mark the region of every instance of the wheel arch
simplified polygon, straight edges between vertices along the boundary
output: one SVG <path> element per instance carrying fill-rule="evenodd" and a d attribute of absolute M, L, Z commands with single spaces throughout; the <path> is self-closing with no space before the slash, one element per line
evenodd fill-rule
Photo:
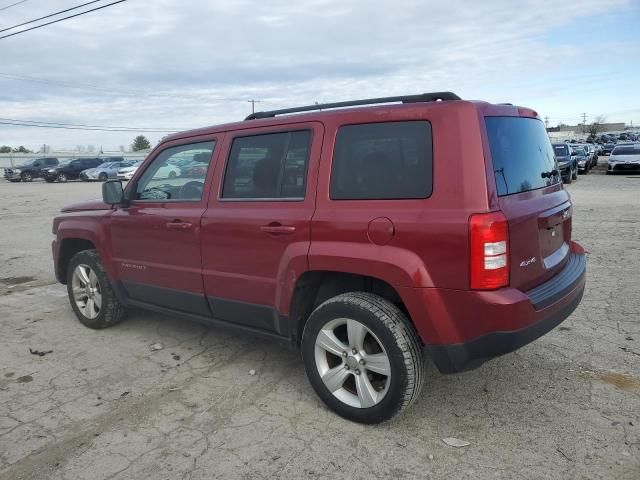
<path fill-rule="evenodd" d="M 351 292 L 368 292 L 378 295 L 396 305 L 407 317 L 415 328 L 409 312 L 398 290 L 385 280 L 375 277 L 356 273 L 321 270 L 305 271 L 298 279 L 293 291 L 289 307 L 289 316 L 291 340 L 294 346 L 299 347 L 305 324 L 311 314 L 316 307 L 325 301 L 340 294 Z"/>

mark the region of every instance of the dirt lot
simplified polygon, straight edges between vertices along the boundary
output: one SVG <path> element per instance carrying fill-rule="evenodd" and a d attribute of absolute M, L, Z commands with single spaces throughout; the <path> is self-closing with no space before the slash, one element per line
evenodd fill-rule
<path fill-rule="evenodd" d="M 274 344 L 150 313 L 132 312 L 124 323 L 100 332 L 81 327 L 67 303 L 65 287 L 54 283 L 50 256 L 51 218 L 65 203 L 99 196 L 98 184 L 10 184 L 0 180 L 0 479 L 54 479 L 368 478 L 550 478 L 639 479 L 640 468 L 640 179 L 594 172 L 568 187 L 575 203 L 574 237 L 588 249 L 588 286 L 582 305 L 563 325 L 531 345 L 467 373 L 442 377 L 431 365 L 422 398 L 400 419 L 374 428 L 349 423 L 330 413 L 318 400 L 307 381 L 299 355 Z M 453 448 L 442 443 L 444 437 L 455 437 L 471 442 L 467 447 Z M 153 343 L 162 343 L 163 349 L 150 351 Z M 30 353 L 30 349 L 51 353 L 42 356 Z"/>

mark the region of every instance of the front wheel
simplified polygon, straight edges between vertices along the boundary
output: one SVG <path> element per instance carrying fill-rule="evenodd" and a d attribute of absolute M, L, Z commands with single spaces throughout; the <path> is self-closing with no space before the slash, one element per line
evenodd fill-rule
<path fill-rule="evenodd" d="M 571 179 L 573 180 L 577 180 L 578 178 L 578 169 L 576 168 L 572 170 L 571 175 Z"/>
<path fill-rule="evenodd" d="M 66 174 L 62 173 L 59 173 L 57 177 L 58 182 L 63 183 L 67 182 L 67 178 Z"/>
<path fill-rule="evenodd" d="M 411 323 L 395 305 L 383 298 L 371 293 L 353 292 L 331 298 L 315 309 L 305 325 L 302 341 L 302 355 L 309 380 L 317 394 L 331 409 L 344 418 L 360 423 L 373 424 L 385 421 L 399 414 L 413 403 L 420 393 L 424 377 L 424 361 L 421 343 Z"/>
<path fill-rule="evenodd" d="M 21 177 L 22 181 L 25 182 L 31 182 L 33 179 L 32 175 L 29 173 L 23 173 Z"/>
<path fill-rule="evenodd" d="M 94 329 L 102 329 L 120 322 L 124 317 L 126 311 L 116 297 L 109 280 L 104 270 L 99 256 L 95 250 L 84 250 L 74 255 L 71 260 L 67 272 L 67 286 L 68 296 L 73 310 L 80 322 L 87 327 Z"/>
<path fill-rule="evenodd" d="M 101 172 L 98 177 L 98 180 L 102 182 L 103 182 L 107 181 L 108 177 L 108 176 L 105 172 Z"/>

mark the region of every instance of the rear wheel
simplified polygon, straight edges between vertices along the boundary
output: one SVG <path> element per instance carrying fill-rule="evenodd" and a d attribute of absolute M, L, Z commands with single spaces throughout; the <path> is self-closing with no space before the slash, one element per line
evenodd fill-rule
<path fill-rule="evenodd" d="M 86 250 L 78 253 L 71 259 L 67 272 L 67 290 L 72 309 L 81 323 L 86 326 L 93 329 L 102 329 L 120 322 L 124 318 L 125 309 L 118 300 L 105 273 L 99 256 L 95 250 Z"/>
<path fill-rule="evenodd" d="M 57 180 L 62 183 L 63 183 L 67 182 L 67 178 L 66 174 L 62 173 L 59 173 L 57 177 Z"/>
<path fill-rule="evenodd" d="M 406 316 L 392 303 L 374 294 L 362 292 L 354 292 L 340 295 L 326 301 L 314 310 L 305 326 L 302 341 L 302 354 L 307 374 L 314 389 L 321 399 L 340 416 L 356 422 L 371 424 L 383 422 L 397 415 L 410 406 L 418 396 L 424 379 L 424 363 L 421 342 Z"/>
<path fill-rule="evenodd" d="M 108 175 L 104 172 L 101 172 L 98 177 L 98 180 L 102 182 L 104 182 L 108 179 Z"/>
<path fill-rule="evenodd" d="M 33 179 L 32 175 L 29 173 L 23 173 L 21 176 L 22 181 L 25 182 L 31 182 Z"/>

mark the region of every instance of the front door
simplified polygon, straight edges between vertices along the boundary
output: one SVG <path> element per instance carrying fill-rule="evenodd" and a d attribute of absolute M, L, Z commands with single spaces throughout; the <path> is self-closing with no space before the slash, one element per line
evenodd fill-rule
<path fill-rule="evenodd" d="M 132 200 L 127 208 L 118 208 L 111 218 L 111 237 L 114 263 L 123 287 L 131 299 L 185 312 L 208 316 L 210 312 L 204 296 L 200 239 L 200 222 L 205 209 L 212 176 L 216 138 L 203 137 L 187 144 L 176 142 L 169 144 L 143 165 L 127 187 L 126 196 Z M 195 171 L 189 167 L 195 163 L 206 166 Z"/>
<path fill-rule="evenodd" d="M 310 223 L 315 207 L 315 190 L 318 165 L 324 129 L 320 123 L 302 123 L 268 128 L 245 130 L 233 136 L 229 135 L 225 141 L 226 165 L 216 175 L 215 185 L 221 185 L 217 191 L 212 190 L 209 206 L 202 219 L 203 271 L 205 291 L 214 317 L 258 329 L 277 332 L 286 336 L 287 325 L 278 313 L 284 291 L 294 286 L 297 276 L 307 269 L 307 255 L 310 244 Z"/>

